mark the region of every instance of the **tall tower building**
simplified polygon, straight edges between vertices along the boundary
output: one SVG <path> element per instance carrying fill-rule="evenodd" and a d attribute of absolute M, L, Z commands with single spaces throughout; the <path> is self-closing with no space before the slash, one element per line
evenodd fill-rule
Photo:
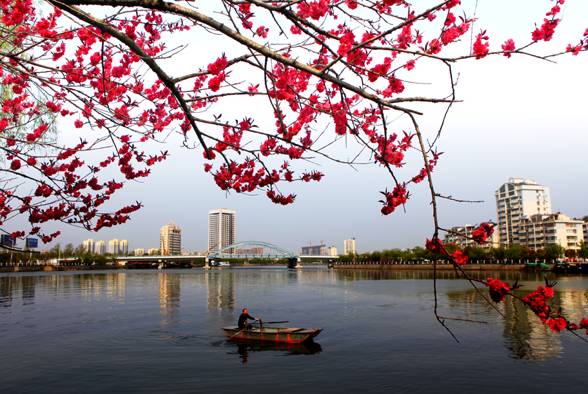
<path fill-rule="evenodd" d="M 106 246 L 105 241 L 101 240 L 100 240 L 95 243 L 95 246 L 94 250 L 96 254 L 103 255 L 106 253 Z"/>
<path fill-rule="evenodd" d="M 350 238 L 352 239 L 348 239 L 344 240 L 344 255 L 355 254 L 357 253 L 356 246 L 356 242 L 355 238 Z"/>
<path fill-rule="evenodd" d="M 108 250 L 110 254 L 115 255 L 119 255 L 120 253 L 120 241 L 117 239 L 113 239 L 108 242 Z"/>
<path fill-rule="evenodd" d="M 120 240 L 119 243 L 119 254 L 122 255 L 128 255 L 128 250 L 129 252 L 128 245 L 128 240 Z"/>
<path fill-rule="evenodd" d="M 208 251 L 210 252 L 222 249 L 236 242 L 236 212 L 232 210 L 223 209 L 209 210 L 208 223 L 209 227 L 208 244 Z"/>
<path fill-rule="evenodd" d="M 88 239 L 84 241 L 83 241 L 82 245 L 83 249 L 86 253 L 92 254 L 95 253 L 95 243 L 93 239 Z"/>
<path fill-rule="evenodd" d="M 181 255 L 181 229 L 173 223 L 162 226 L 160 232 L 160 251 L 161 255 Z"/>
<path fill-rule="evenodd" d="M 518 178 L 511 178 L 508 182 L 502 185 L 495 193 L 497 207 L 498 227 L 500 242 L 501 245 L 521 244 L 521 226 L 523 221 L 529 218 L 533 215 L 539 214 L 543 215 L 552 213 L 549 193 L 549 189 L 531 180 L 526 180 Z"/>

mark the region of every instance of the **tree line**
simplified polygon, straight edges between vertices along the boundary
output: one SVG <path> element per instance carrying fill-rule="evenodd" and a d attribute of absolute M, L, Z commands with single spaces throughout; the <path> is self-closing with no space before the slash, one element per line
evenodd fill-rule
<path fill-rule="evenodd" d="M 580 250 L 567 250 L 559 245 L 550 245 L 544 248 L 535 250 L 526 246 L 520 245 L 513 245 L 506 247 L 490 248 L 486 248 L 471 246 L 464 248 L 464 253 L 468 256 L 468 260 L 472 263 L 483 261 L 502 261 L 506 260 L 519 262 L 531 260 L 537 260 L 554 261 L 560 258 L 568 257 L 573 258 L 577 257 L 582 258 L 588 258 L 588 244 L 582 243 Z M 432 252 L 422 247 L 416 247 L 405 249 L 390 249 L 359 254 L 351 254 L 340 256 L 339 262 L 371 262 L 400 261 L 405 262 L 429 260 L 445 260 L 449 261 L 449 257 L 440 255 Z M 458 247 L 452 245 L 447 245 L 447 248 L 450 253 Z"/>

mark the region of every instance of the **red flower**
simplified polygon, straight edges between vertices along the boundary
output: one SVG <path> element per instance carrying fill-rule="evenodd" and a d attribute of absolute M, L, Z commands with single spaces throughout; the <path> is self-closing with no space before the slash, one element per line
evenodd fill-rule
<path fill-rule="evenodd" d="M 475 55 L 476 59 L 480 59 L 484 57 L 488 54 L 489 50 L 488 36 L 485 36 L 483 31 L 482 33 L 478 34 L 475 42 L 474 42 L 472 50 L 473 50 L 473 54 Z"/>
<path fill-rule="evenodd" d="M 207 68 L 208 72 L 214 75 L 218 75 L 220 73 L 228 66 L 228 62 L 224 54 L 212 63 L 207 66 Z"/>
<path fill-rule="evenodd" d="M 16 171 L 20 169 L 21 168 L 21 164 L 20 160 L 16 159 L 15 159 L 11 162 L 10 166 L 11 170 Z"/>
<path fill-rule="evenodd" d="M 497 279 L 487 278 L 485 283 L 489 288 L 489 293 L 492 300 L 497 303 L 503 301 L 506 296 L 511 289 L 508 284 Z"/>
<path fill-rule="evenodd" d="M 224 81 L 226 76 L 224 72 L 222 72 L 217 75 L 209 80 L 208 85 L 209 89 L 210 89 L 214 92 L 218 91 L 220 88 L 221 83 Z"/>
<path fill-rule="evenodd" d="M 437 238 L 433 238 L 432 240 L 427 239 L 426 242 L 426 249 L 434 253 L 442 254 L 446 251 L 445 250 L 444 246 L 441 240 Z"/>
<path fill-rule="evenodd" d="M 494 226 L 491 224 L 486 222 L 481 224 L 480 224 L 478 228 L 475 229 L 472 233 L 472 237 L 475 242 L 482 244 L 492 235 L 494 230 Z"/>
<path fill-rule="evenodd" d="M 511 56 L 511 52 L 515 50 L 516 47 L 513 39 L 508 39 L 502 46 L 503 51 L 505 52 L 504 55 L 505 56 L 510 58 Z"/>
<path fill-rule="evenodd" d="M 557 317 L 559 318 L 551 318 L 546 320 L 545 323 L 549 326 L 552 331 L 556 332 L 560 332 L 565 329 L 566 329 L 568 325 L 567 321 L 563 318 L 561 317 Z"/>
<path fill-rule="evenodd" d="M 455 252 L 451 254 L 451 256 L 454 262 L 458 265 L 463 265 L 467 264 L 468 258 L 468 256 L 461 250 L 456 250 Z"/>

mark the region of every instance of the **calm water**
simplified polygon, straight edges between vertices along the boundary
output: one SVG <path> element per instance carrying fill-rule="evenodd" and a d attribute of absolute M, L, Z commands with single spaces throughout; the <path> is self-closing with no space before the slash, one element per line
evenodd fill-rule
<path fill-rule="evenodd" d="M 484 324 L 454 321 L 449 324 L 461 342 L 457 343 L 434 321 L 432 283 L 428 273 L 416 272 L 391 273 L 331 270 L 310 267 L 299 270 L 272 268 L 198 270 L 87 272 L 4 274 L 0 277 L 0 389 L 1 393 L 24 392 L 254 392 L 446 392 L 450 390 L 490 392 L 586 392 L 588 344 L 568 334 L 551 334 L 522 306 L 513 302 L 501 306 L 507 319 L 498 316 L 464 281 L 454 280 L 449 272 L 439 283 L 439 300 L 444 315 L 488 322 Z M 267 320 L 290 320 L 293 326 L 325 328 L 312 348 L 251 348 L 226 342 L 220 327 L 234 324 L 241 308 L 248 305 L 251 313 Z M 557 302 L 575 318 L 588 314 L 588 277 L 560 277 Z M 543 279 L 539 275 L 520 277 L 529 289 Z M 508 273 L 502 277 L 513 281 L 520 273 Z"/>

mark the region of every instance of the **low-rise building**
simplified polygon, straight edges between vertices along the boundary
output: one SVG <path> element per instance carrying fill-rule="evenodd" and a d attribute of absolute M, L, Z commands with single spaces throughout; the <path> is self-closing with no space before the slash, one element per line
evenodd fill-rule
<path fill-rule="evenodd" d="M 472 237 L 472 232 L 479 226 L 477 226 L 467 224 L 463 226 L 456 226 L 449 229 L 445 236 L 444 241 L 447 244 L 454 244 L 463 249 L 467 247 L 497 248 L 499 247 L 500 236 L 496 227 L 491 237 L 483 244 L 477 243 Z"/>
<path fill-rule="evenodd" d="M 135 250 L 134 248 L 133 254 L 136 256 L 144 256 L 145 254 L 145 249 L 143 248 L 136 248 Z"/>
<path fill-rule="evenodd" d="M 323 243 L 322 243 L 318 245 L 314 245 L 304 246 L 301 249 L 301 256 L 327 256 L 328 254 L 327 246 Z"/>
<path fill-rule="evenodd" d="M 553 214 L 539 214 L 533 215 L 522 220 L 520 233 L 519 237 L 522 244 L 534 250 L 542 249 L 550 245 L 558 245 L 567 250 L 579 250 L 584 239 L 584 221 L 571 218 L 561 213 L 555 213 Z"/>
<path fill-rule="evenodd" d="M 150 255 L 159 255 L 160 251 L 160 249 L 156 248 L 150 248 L 147 250 L 147 254 Z"/>
<path fill-rule="evenodd" d="M 243 248 L 235 249 L 235 254 L 244 255 L 262 255 L 264 251 L 264 247 L 252 247 L 248 248 Z"/>
<path fill-rule="evenodd" d="M 586 216 L 582 219 L 583 223 L 583 239 L 585 244 L 588 245 L 588 216 Z"/>

